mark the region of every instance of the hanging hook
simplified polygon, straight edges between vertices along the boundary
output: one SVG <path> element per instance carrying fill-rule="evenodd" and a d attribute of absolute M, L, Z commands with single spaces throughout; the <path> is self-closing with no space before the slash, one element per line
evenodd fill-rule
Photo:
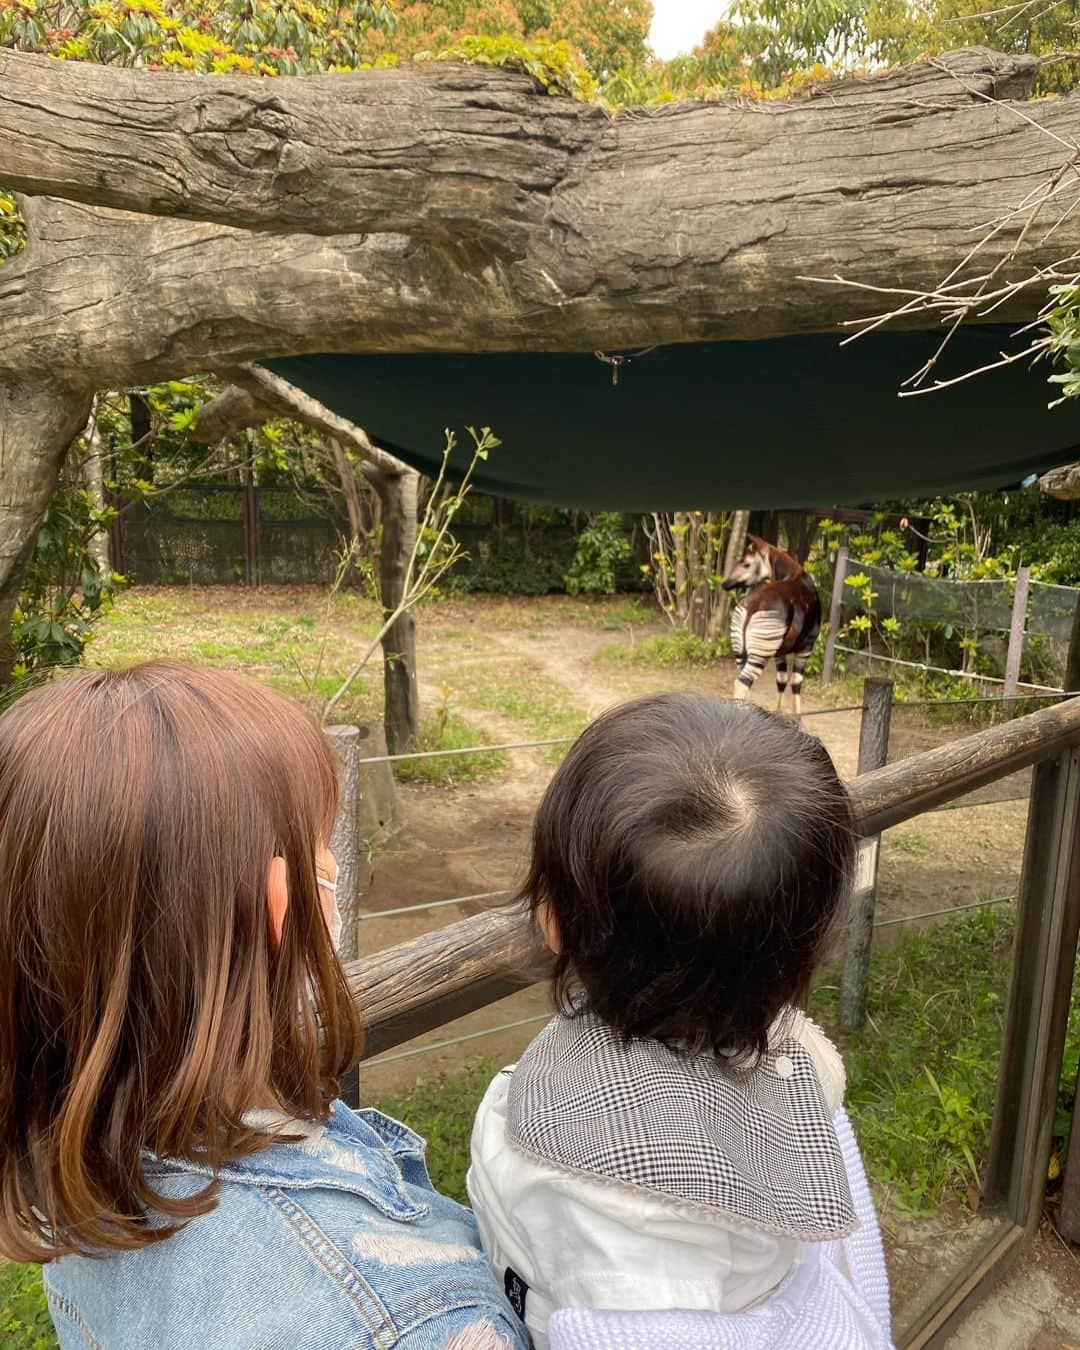
<path fill-rule="evenodd" d="M 655 350 L 657 343 L 630 354 L 609 354 L 599 350 L 594 350 L 594 356 L 602 362 L 611 366 L 612 370 L 612 387 L 617 386 L 620 369 L 632 361 L 648 354 Z"/>

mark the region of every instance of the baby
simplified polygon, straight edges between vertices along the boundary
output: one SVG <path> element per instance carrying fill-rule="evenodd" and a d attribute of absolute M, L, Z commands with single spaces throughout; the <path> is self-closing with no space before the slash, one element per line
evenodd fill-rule
<path fill-rule="evenodd" d="M 584 731 L 553 778 L 534 821 L 531 869 L 520 893 L 555 958 L 554 985 L 559 1013 L 489 1088 L 475 1122 L 468 1188 L 489 1260 L 540 1349 L 548 1346 L 547 1320 L 559 1308 L 737 1313 L 763 1306 L 814 1248 L 851 1234 L 858 1224 L 835 1123 L 846 1085 L 842 1060 L 826 1037 L 800 1010 L 848 890 L 855 843 L 848 797 L 819 741 L 750 705 L 690 694 L 661 694 L 616 707 Z"/>

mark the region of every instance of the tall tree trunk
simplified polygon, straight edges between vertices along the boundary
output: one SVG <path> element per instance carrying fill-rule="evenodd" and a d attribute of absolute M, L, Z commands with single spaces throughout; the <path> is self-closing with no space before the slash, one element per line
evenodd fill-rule
<path fill-rule="evenodd" d="M 676 614 L 681 624 L 687 627 L 689 616 L 689 570 L 687 562 L 687 540 L 690 526 L 689 513 L 675 512 L 672 518 L 671 533 L 674 545 L 674 561 Z"/>
<path fill-rule="evenodd" d="M 9 680 L 15 655 L 11 639 L 11 623 L 18 598 L 22 576 L 32 554 L 37 532 L 69 446 L 88 420 L 91 396 L 68 380 L 29 376 L 20 379 L 0 373 L 0 686 Z"/>
<path fill-rule="evenodd" d="M 407 566 L 416 538 L 419 476 L 415 471 L 391 474 L 369 469 L 368 475 L 382 503 L 382 533 L 380 547 L 380 594 L 385 616 L 389 615 L 401 601 L 404 594 Z M 384 672 L 384 722 L 388 749 L 391 754 L 405 751 L 415 744 L 418 729 L 419 711 L 416 665 L 416 629 L 414 612 L 410 609 L 399 616 L 383 638 Z"/>
<path fill-rule="evenodd" d="M 723 565 L 723 576 L 727 578 L 744 552 L 749 521 L 749 510 L 739 510 L 733 511 Z M 716 629 L 721 632 L 726 630 L 732 605 L 732 592 L 724 591 L 721 596 L 716 623 Z"/>
<path fill-rule="evenodd" d="M 95 514 L 100 518 L 104 513 L 106 506 L 104 487 L 103 456 L 102 442 L 97 417 L 97 399 L 95 398 L 85 432 L 87 443 L 87 453 L 83 468 L 84 476 Z M 108 582 L 111 574 L 109 535 L 104 528 L 98 528 L 89 540 L 89 550 L 104 584 Z"/>
<path fill-rule="evenodd" d="M 811 534 L 809 513 L 805 511 L 783 512 L 783 519 L 787 550 L 800 563 L 805 564 L 809 551 Z"/>
<path fill-rule="evenodd" d="M 357 477 L 357 473 L 341 441 L 334 437 L 329 437 L 329 441 L 336 473 L 345 503 L 349 521 L 350 545 L 354 546 L 364 533 L 363 508 Z"/>
<path fill-rule="evenodd" d="M 152 484 L 154 475 L 153 445 L 151 440 L 152 420 L 150 407 L 145 397 L 136 391 L 129 394 L 129 413 L 132 444 L 138 446 L 133 467 L 134 476 Z"/>

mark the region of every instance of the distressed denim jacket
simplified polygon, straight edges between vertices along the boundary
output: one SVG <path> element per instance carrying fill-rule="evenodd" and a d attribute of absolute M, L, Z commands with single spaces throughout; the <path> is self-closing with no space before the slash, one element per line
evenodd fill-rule
<path fill-rule="evenodd" d="M 63 1350 L 331 1350 L 528 1350 L 529 1339 L 488 1270 L 471 1211 L 433 1190 L 424 1161 L 424 1141 L 403 1125 L 371 1109 L 354 1113 L 338 1102 L 326 1127 L 291 1126 L 306 1133 L 299 1143 L 276 1143 L 219 1170 L 219 1204 L 159 1244 L 100 1257 L 67 1256 L 44 1268 L 49 1305 Z M 148 1158 L 145 1171 L 155 1190 L 171 1197 L 189 1196 L 204 1187 L 211 1171 L 194 1161 Z"/>

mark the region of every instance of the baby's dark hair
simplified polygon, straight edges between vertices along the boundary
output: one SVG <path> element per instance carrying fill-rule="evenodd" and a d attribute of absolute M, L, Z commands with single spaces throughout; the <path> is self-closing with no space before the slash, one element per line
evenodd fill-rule
<path fill-rule="evenodd" d="M 590 1010 L 627 1038 L 650 1036 L 695 1052 L 709 1050 L 742 1060 L 765 1051 L 769 1030 L 784 1007 L 803 1000 L 849 886 L 855 852 L 850 801 L 825 749 L 816 738 L 748 704 L 693 694 L 666 693 L 630 701 L 604 714 L 579 737 L 546 790 L 535 819 L 530 872 L 519 894 L 535 916 L 542 905 L 556 924 L 560 948 L 553 977 L 557 1000 L 563 1011 Z"/>

